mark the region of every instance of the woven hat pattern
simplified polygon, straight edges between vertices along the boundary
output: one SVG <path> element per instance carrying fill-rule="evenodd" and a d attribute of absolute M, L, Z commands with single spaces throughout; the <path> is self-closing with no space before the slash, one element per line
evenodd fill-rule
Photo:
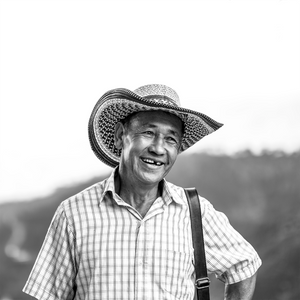
<path fill-rule="evenodd" d="M 180 106 L 180 100 L 178 94 L 172 89 L 167 86 L 158 84 L 154 84 L 150 85 L 146 85 L 139 88 L 133 91 L 137 94 L 142 97 L 161 104 Z"/>
<path fill-rule="evenodd" d="M 180 107 L 180 101 L 176 92 L 172 89 L 164 85 L 153 84 L 144 86 L 132 91 L 125 89 L 115 89 L 108 92 L 101 97 L 93 109 L 89 122 L 89 138 L 92 150 L 98 158 L 109 166 L 114 167 L 118 165 L 121 154 L 121 150 L 117 149 L 114 144 L 114 135 L 115 125 L 121 120 L 133 113 L 143 111 L 152 111 L 159 110 L 174 114 L 180 118 L 184 124 L 184 130 L 181 147 L 181 151 L 186 150 L 205 136 L 213 132 L 223 125 L 201 113 L 186 109 Z"/>

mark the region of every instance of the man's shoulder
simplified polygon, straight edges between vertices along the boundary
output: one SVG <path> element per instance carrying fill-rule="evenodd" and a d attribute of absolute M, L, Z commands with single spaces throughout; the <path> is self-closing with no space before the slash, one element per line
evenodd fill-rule
<path fill-rule="evenodd" d="M 103 196 L 104 194 L 106 185 L 108 178 L 93 184 L 76 194 L 71 196 L 62 202 L 61 204 L 65 209 L 69 208 L 70 209 L 75 209 L 77 210 L 82 207 L 87 207 L 92 205 L 97 205 Z"/>
<path fill-rule="evenodd" d="M 166 180 L 165 181 L 167 188 L 171 193 L 174 192 L 180 195 L 180 196 L 185 195 L 185 188 L 177 185 Z M 203 199 L 207 200 L 201 196 L 199 192 L 199 190 L 197 190 L 199 198 L 199 199 Z"/>
<path fill-rule="evenodd" d="M 185 201 L 186 197 L 185 192 L 185 188 L 177 185 L 168 181 L 165 181 L 166 183 L 167 188 L 173 197 L 174 193 L 175 194 L 179 197 Z M 201 206 L 213 205 L 207 199 L 200 194 L 199 190 L 197 190 L 198 194 L 199 202 L 200 200 Z"/>

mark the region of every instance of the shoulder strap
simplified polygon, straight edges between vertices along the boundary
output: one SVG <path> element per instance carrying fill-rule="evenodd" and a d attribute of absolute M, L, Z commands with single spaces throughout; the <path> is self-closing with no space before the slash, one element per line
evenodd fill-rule
<path fill-rule="evenodd" d="M 203 235 L 202 221 L 201 212 L 201 208 L 199 199 L 197 191 L 195 188 L 184 188 L 185 192 L 188 202 L 190 211 L 191 219 L 192 235 L 194 251 L 195 266 L 196 280 L 195 284 L 197 293 L 198 300 L 209 300 L 209 287 L 210 281 L 207 275 L 207 271 L 205 253 Z"/>

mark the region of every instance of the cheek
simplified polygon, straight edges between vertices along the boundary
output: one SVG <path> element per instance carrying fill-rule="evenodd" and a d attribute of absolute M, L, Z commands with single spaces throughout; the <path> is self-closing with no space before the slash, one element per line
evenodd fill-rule
<path fill-rule="evenodd" d="M 177 149 L 176 149 L 170 153 L 170 166 L 172 167 L 176 161 L 177 159 L 177 157 L 179 153 Z"/>
<path fill-rule="evenodd" d="M 130 137 L 126 137 L 123 142 L 123 150 L 122 148 L 123 155 L 125 159 L 131 159 L 140 154 L 145 147 L 145 143 L 140 139 L 131 139 Z"/>
<path fill-rule="evenodd" d="M 169 146 L 167 149 L 168 154 L 171 160 L 176 160 L 177 157 L 179 153 L 179 150 L 177 146 Z"/>
<path fill-rule="evenodd" d="M 170 157 L 170 164 L 172 167 L 175 162 L 177 158 L 177 153 L 175 156 L 175 154 L 171 156 Z"/>
<path fill-rule="evenodd" d="M 150 144 L 151 146 L 151 142 L 150 140 L 143 137 L 137 137 L 132 139 L 131 138 L 130 145 L 131 151 L 137 152 L 141 152 L 148 148 Z"/>

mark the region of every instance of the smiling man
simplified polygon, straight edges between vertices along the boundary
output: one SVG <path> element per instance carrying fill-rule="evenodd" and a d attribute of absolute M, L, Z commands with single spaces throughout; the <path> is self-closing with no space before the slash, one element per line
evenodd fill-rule
<path fill-rule="evenodd" d="M 93 109 L 89 123 L 89 136 L 91 147 L 96 155 L 101 161 L 114 168 L 111 176 L 61 203 L 52 221 L 44 242 L 29 278 L 23 291 L 38 299 L 87 299 L 91 300 L 126 299 L 179 299 L 193 300 L 195 292 L 195 277 L 193 245 L 192 241 L 190 215 L 186 197 L 183 189 L 165 180 L 179 153 L 186 150 L 207 135 L 218 129 L 223 125 L 201 113 L 181 107 L 177 93 L 167 86 L 155 84 L 143 86 L 133 92 L 126 89 L 117 89 L 109 91 L 102 96 Z M 257 270 L 261 264 L 261 260 L 251 245 L 237 232 L 233 229 L 225 215 L 215 210 L 209 201 L 199 196 L 199 201 L 201 206 L 207 269 L 225 283 L 225 299 L 251 299 L 254 291 Z"/>
<path fill-rule="evenodd" d="M 123 124 L 119 122 L 116 127 L 115 145 L 119 149 L 123 149 L 119 165 L 119 178 L 118 183 L 123 183 L 118 185 L 116 190 L 122 199 L 138 210 L 143 218 L 153 203 L 160 195 L 158 185 L 169 172 L 175 162 L 180 149 L 183 130 L 182 121 L 176 116 L 165 112 L 157 111 L 150 111 L 148 112 L 140 112 L 134 115 Z"/>

